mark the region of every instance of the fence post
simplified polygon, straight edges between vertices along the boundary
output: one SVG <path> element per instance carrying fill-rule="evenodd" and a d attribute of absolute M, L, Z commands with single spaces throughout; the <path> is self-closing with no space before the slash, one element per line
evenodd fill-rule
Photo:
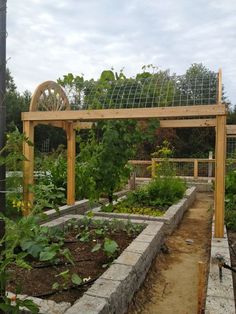
<path fill-rule="evenodd" d="M 211 178 L 213 175 L 213 166 L 212 162 L 209 162 L 208 165 L 208 177 Z M 212 160 L 213 158 L 213 152 L 211 151 L 209 151 L 209 160 Z M 210 178 L 208 181 L 209 184 L 211 181 L 211 180 Z"/>
<path fill-rule="evenodd" d="M 133 172 L 131 172 L 129 180 L 129 189 L 131 190 L 135 190 L 136 188 L 136 174 L 134 170 Z"/>
<path fill-rule="evenodd" d="M 156 162 L 154 158 L 152 158 L 151 171 L 151 177 L 154 178 L 156 174 Z"/>
<path fill-rule="evenodd" d="M 198 160 L 196 159 L 194 159 L 194 179 L 198 179 Z"/>

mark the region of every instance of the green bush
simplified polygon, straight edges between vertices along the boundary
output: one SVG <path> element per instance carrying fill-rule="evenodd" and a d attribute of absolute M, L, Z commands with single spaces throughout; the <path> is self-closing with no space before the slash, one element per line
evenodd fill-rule
<path fill-rule="evenodd" d="M 227 227 L 232 230 L 236 231 L 236 170 L 230 170 L 226 177 L 225 190 L 225 222 Z"/>
<path fill-rule="evenodd" d="M 113 206 L 111 205 L 102 208 L 102 210 L 108 212 L 129 213 L 138 214 L 159 216 L 163 214 L 163 210 L 165 210 L 171 205 L 175 203 L 182 198 L 186 189 L 186 184 L 182 179 L 174 177 L 157 177 L 147 185 L 138 189 L 139 190 L 128 193 L 127 198 L 121 202 Z"/>

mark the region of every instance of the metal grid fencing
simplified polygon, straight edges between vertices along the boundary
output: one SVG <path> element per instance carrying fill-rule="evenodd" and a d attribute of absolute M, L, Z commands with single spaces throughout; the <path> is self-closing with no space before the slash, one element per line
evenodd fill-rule
<path fill-rule="evenodd" d="M 217 103 L 218 87 L 218 74 L 213 72 L 199 75 L 184 75 L 180 76 L 174 75 L 170 75 L 168 71 L 161 71 L 146 78 L 141 78 L 138 76 L 135 78 L 102 81 L 100 80 L 96 81 L 92 80 L 81 83 L 80 87 L 76 87 L 76 91 L 71 88 L 66 90 L 67 95 L 73 109 L 106 109 L 137 108 L 163 107 L 176 106 L 208 105 Z"/>

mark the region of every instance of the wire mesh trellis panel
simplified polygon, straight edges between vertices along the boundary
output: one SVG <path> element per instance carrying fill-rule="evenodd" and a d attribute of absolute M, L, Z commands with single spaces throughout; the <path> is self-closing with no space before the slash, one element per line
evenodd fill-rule
<path fill-rule="evenodd" d="M 204 177 L 202 178 L 209 177 L 214 177 L 215 175 L 215 163 L 209 162 L 203 162 L 199 161 L 198 164 L 198 177 Z M 210 169 L 210 174 L 209 172 Z"/>
<path fill-rule="evenodd" d="M 236 137 L 227 137 L 227 155 L 226 170 L 227 172 L 231 170 L 236 169 L 236 160 L 235 162 L 236 156 Z"/>
<path fill-rule="evenodd" d="M 236 137 L 227 137 L 227 158 L 236 158 Z"/>
<path fill-rule="evenodd" d="M 139 164 L 133 165 L 133 168 L 135 172 L 135 174 L 137 178 L 151 178 L 151 162 L 147 162 L 146 164 Z"/>
<path fill-rule="evenodd" d="M 140 77 L 107 81 L 95 80 L 85 81 L 75 92 L 71 88 L 66 92 L 73 109 L 103 109 L 140 108 L 179 106 L 217 104 L 218 86 L 218 74 L 213 72 L 199 75 L 184 75 L 180 76 L 174 75 L 171 76 L 168 71 L 151 74 L 149 78 L 138 78 Z"/>
<path fill-rule="evenodd" d="M 194 166 L 193 162 L 174 162 L 174 168 L 177 176 L 192 177 L 194 172 Z"/>
<path fill-rule="evenodd" d="M 173 167 L 175 175 L 177 176 L 184 177 L 194 177 L 194 161 L 193 159 L 189 159 L 189 161 L 185 160 L 186 161 L 175 161 L 170 159 L 170 161 Z M 201 161 L 199 158 L 198 163 L 198 169 L 197 176 L 202 178 L 206 178 L 210 177 L 211 178 L 215 176 L 215 162 Z M 151 176 L 151 161 L 142 161 L 142 163 L 133 164 L 133 167 L 136 174 L 136 177 L 141 178 L 150 178 Z M 158 161 L 159 165 L 162 161 Z"/>

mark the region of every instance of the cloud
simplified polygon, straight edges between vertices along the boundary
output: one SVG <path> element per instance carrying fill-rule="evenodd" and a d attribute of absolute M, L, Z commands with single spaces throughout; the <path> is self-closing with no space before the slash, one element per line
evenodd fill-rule
<path fill-rule="evenodd" d="M 20 90 L 28 89 L 32 91 L 40 82 L 50 79 L 56 80 L 60 76 L 69 72 L 76 74 L 84 73 L 86 78 L 97 78 L 102 70 L 113 67 L 118 70 L 124 67 L 127 75 L 134 75 L 141 70 L 142 65 L 151 63 L 163 69 L 168 69 L 181 75 L 193 62 L 201 62 L 212 70 L 217 71 L 222 66 L 225 89 L 232 102 L 236 104 L 236 94 L 234 86 L 234 79 L 236 75 L 235 57 L 236 53 L 236 4 L 235 0 L 201 0 L 197 1 L 181 0 L 177 1 L 171 0 L 160 1 L 146 0 L 113 1 L 109 0 L 25 0 L 21 1 L 11 0 L 8 4 L 8 25 L 7 54 L 11 58 L 8 65 Z"/>

